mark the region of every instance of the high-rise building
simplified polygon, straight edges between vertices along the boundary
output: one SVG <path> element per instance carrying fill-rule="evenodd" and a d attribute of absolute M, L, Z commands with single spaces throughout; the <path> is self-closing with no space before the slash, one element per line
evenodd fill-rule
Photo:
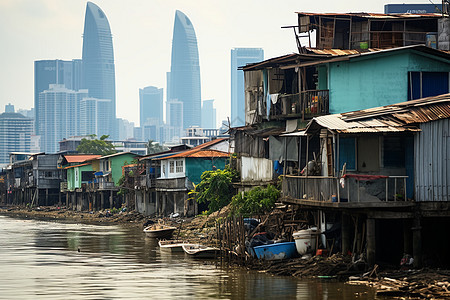
<path fill-rule="evenodd" d="M 183 128 L 201 125 L 201 93 L 200 72 L 199 59 L 196 36 L 193 25 L 187 16 L 180 11 L 176 11 L 174 25 L 172 45 L 171 68 L 170 74 L 168 74 L 168 96 L 167 101 L 175 99 L 183 103 Z"/>
<path fill-rule="evenodd" d="M 142 127 L 149 124 L 160 126 L 163 122 L 163 89 L 152 86 L 149 86 L 139 90 L 140 118 L 140 126 Z"/>
<path fill-rule="evenodd" d="M 58 142 L 64 138 L 79 134 L 82 122 L 80 122 L 80 106 L 81 100 L 87 96 L 87 90 L 83 90 L 75 91 L 67 89 L 64 85 L 50 84 L 49 89 L 45 90 L 39 94 L 39 107 L 36 109 L 39 110 L 39 130 L 41 137 L 41 150 L 47 153 L 54 153 L 58 151 Z"/>
<path fill-rule="evenodd" d="M 81 59 L 76 59 L 69 61 L 60 60 L 56 59 L 57 60 L 39 60 L 34 62 L 34 97 L 35 119 L 35 133 L 40 134 L 39 130 L 41 126 L 39 124 L 40 117 L 39 102 L 39 94 L 45 90 L 48 90 L 50 84 L 59 84 L 70 90 L 79 90 L 81 87 Z"/>
<path fill-rule="evenodd" d="M 9 162 L 9 152 L 30 152 L 30 138 L 32 133 L 33 121 L 31 118 L 28 118 L 19 113 L 9 112 L 10 113 L 5 112 L 5 113 L 0 114 L 0 166 L 6 166 Z"/>
<path fill-rule="evenodd" d="M 202 124 L 202 128 L 210 129 L 214 129 L 217 127 L 216 122 L 216 110 L 214 107 L 214 100 L 212 99 L 210 100 L 205 100 L 203 101 L 202 110 L 202 120 L 201 118 Z"/>
<path fill-rule="evenodd" d="M 13 106 L 10 102 L 9 104 L 5 105 L 5 111 L 3 112 L 8 113 L 14 113 L 15 111 L 14 104 Z"/>
<path fill-rule="evenodd" d="M 83 88 L 88 89 L 89 97 L 106 100 L 110 100 L 111 108 L 107 110 L 111 112 L 107 120 L 105 125 L 108 129 L 108 133 L 114 140 L 117 135 L 116 108 L 115 83 L 115 69 L 113 49 L 111 30 L 105 14 L 98 6 L 91 2 L 88 2 L 86 8 L 83 40 L 82 63 L 82 70 Z"/>
<path fill-rule="evenodd" d="M 171 99 L 166 102 L 166 122 L 167 126 L 171 127 L 171 130 L 167 131 L 164 136 L 164 141 L 168 141 L 172 142 L 173 140 L 182 136 L 183 134 L 183 113 L 184 103 L 175 99 Z"/>
<path fill-rule="evenodd" d="M 117 119 L 118 123 L 118 132 L 119 134 L 118 139 L 121 140 L 125 140 L 133 138 L 134 122 L 131 122 L 125 119 L 119 118 Z"/>
<path fill-rule="evenodd" d="M 110 129 L 108 126 L 111 114 L 111 99 L 99 99 L 91 97 L 86 97 L 80 100 L 80 128 L 79 135 L 88 135 L 95 134 L 99 138 L 104 135 L 110 135 Z"/>
<path fill-rule="evenodd" d="M 262 61 L 264 58 L 264 54 L 263 49 L 259 48 L 235 48 L 231 50 L 231 127 L 237 127 L 245 125 L 245 96 L 244 77 L 244 73 L 242 70 L 238 70 L 238 68 L 247 64 Z"/>

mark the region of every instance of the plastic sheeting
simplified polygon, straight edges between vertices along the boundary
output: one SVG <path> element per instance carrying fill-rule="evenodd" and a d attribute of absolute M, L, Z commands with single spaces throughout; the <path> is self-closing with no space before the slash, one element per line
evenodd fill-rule
<path fill-rule="evenodd" d="M 269 158 L 274 161 L 278 161 L 280 162 L 285 160 L 290 161 L 298 161 L 298 138 L 294 137 L 280 137 L 270 136 L 269 141 Z"/>
<path fill-rule="evenodd" d="M 247 157 L 243 156 L 241 159 L 241 181 L 245 182 L 252 181 L 269 181 L 273 179 L 273 162 L 270 160 L 262 158 L 251 157 Z"/>

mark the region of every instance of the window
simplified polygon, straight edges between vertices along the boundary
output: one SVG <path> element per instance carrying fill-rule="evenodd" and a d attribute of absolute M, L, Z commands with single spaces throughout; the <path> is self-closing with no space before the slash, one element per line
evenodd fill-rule
<path fill-rule="evenodd" d="M 166 166 L 164 163 L 162 166 L 162 172 L 164 176 L 166 173 Z"/>
<path fill-rule="evenodd" d="M 169 173 L 174 173 L 174 169 L 175 163 L 174 161 L 170 161 L 169 164 Z"/>
<path fill-rule="evenodd" d="M 405 167 L 405 139 L 401 137 L 391 136 L 385 136 L 383 143 L 383 159 L 384 167 Z"/>
<path fill-rule="evenodd" d="M 182 173 L 183 171 L 183 162 L 181 159 L 180 161 L 176 161 L 176 172 L 178 173 Z"/>
<path fill-rule="evenodd" d="M 449 92 L 449 72 L 408 72 L 408 100 L 410 100 L 433 96 L 444 94 Z"/>

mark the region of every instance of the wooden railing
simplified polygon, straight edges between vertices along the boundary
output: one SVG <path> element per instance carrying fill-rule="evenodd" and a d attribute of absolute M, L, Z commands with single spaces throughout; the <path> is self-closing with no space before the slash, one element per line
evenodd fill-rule
<path fill-rule="evenodd" d="M 340 179 L 335 177 L 309 176 L 295 176 L 287 175 L 283 176 L 282 187 L 283 196 L 290 198 L 317 201 L 348 202 L 395 201 L 405 201 L 407 198 L 407 182 L 408 176 L 384 176 L 381 178 L 369 180 L 362 180 L 355 178 L 345 178 Z"/>
<path fill-rule="evenodd" d="M 329 90 L 308 90 L 295 94 L 282 94 L 278 96 L 277 104 L 271 104 L 271 109 L 270 114 L 272 118 L 295 116 L 300 116 L 304 119 L 308 119 L 317 116 L 328 114 L 329 110 Z"/>

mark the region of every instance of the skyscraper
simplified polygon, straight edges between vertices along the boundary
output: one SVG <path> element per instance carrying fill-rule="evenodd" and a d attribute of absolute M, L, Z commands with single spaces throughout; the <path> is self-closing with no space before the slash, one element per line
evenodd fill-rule
<path fill-rule="evenodd" d="M 162 125 L 163 121 L 163 89 L 152 86 L 149 86 L 139 90 L 140 118 L 140 126 L 142 127 L 149 124 L 157 126 Z"/>
<path fill-rule="evenodd" d="M 191 126 L 201 126 L 201 92 L 200 73 L 199 58 L 197 46 L 197 41 L 193 25 L 187 16 L 180 11 L 176 11 L 174 25 L 171 62 L 171 71 L 168 77 L 169 88 L 168 95 L 171 97 L 166 100 L 172 100 L 176 99 L 183 103 L 183 128 L 187 128 Z"/>
<path fill-rule="evenodd" d="M 32 132 L 33 120 L 22 115 L 21 114 L 12 112 L 8 113 L 4 113 L 0 114 L 0 167 L 4 166 L 9 163 L 9 152 L 30 152 L 30 139 Z"/>
<path fill-rule="evenodd" d="M 107 121 L 106 128 L 110 129 L 109 133 L 112 138 L 116 138 L 117 134 L 116 113 L 115 80 L 115 70 L 112 37 L 109 23 L 103 11 L 98 6 L 91 2 L 88 2 L 86 8 L 83 41 L 83 51 L 82 56 L 83 88 L 88 89 L 89 97 L 111 101 L 110 115 Z"/>
<path fill-rule="evenodd" d="M 87 97 L 87 91 L 83 90 L 75 91 L 67 89 L 64 85 L 51 84 L 49 89 L 44 91 L 39 94 L 39 120 L 39 130 L 41 137 L 41 151 L 45 151 L 47 153 L 55 153 L 58 149 L 58 142 L 64 138 L 65 138 L 79 134 L 81 125 L 79 111 L 80 113 L 80 103 L 83 98 Z"/>
<path fill-rule="evenodd" d="M 108 122 L 110 118 L 111 114 L 111 99 L 99 99 L 91 97 L 85 97 L 80 100 L 80 129 L 80 135 L 88 135 L 95 134 L 99 138 L 104 135 L 110 135 L 110 129 L 108 126 Z"/>
<path fill-rule="evenodd" d="M 217 125 L 216 124 L 216 110 L 214 107 L 214 99 L 210 99 L 212 100 L 205 100 L 203 101 L 202 110 L 202 123 L 201 127 L 204 129 L 215 129 Z"/>
<path fill-rule="evenodd" d="M 40 117 L 39 102 L 39 94 L 45 90 L 48 90 L 50 84 L 55 84 L 64 85 L 65 88 L 72 90 L 77 90 L 81 88 L 81 60 L 77 59 L 71 61 L 57 60 L 39 60 L 34 62 L 34 96 L 35 118 L 35 132 L 38 136 L 40 134 L 39 130 L 41 126 L 39 124 Z"/>
<path fill-rule="evenodd" d="M 264 58 L 264 54 L 263 49 L 259 48 L 236 48 L 231 50 L 231 126 L 236 127 L 245 125 L 245 96 L 244 77 L 244 73 L 242 70 L 238 70 L 238 67 L 243 66 L 247 64 L 262 61 Z"/>

